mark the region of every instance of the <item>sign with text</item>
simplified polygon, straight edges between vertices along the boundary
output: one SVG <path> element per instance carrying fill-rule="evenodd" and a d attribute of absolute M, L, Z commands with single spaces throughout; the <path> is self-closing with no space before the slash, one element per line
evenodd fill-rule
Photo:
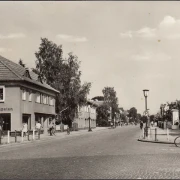
<path fill-rule="evenodd" d="M 5 111 L 13 111 L 13 108 L 0 108 L 0 112 Z"/>

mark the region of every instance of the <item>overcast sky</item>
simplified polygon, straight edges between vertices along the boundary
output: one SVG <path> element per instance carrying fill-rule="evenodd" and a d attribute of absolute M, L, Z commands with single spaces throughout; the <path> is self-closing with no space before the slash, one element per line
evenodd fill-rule
<path fill-rule="evenodd" d="M 0 2 L 0 54 L 5 57 L 17 63 L 20 57 L 29 68 L 35 67 L 35 53 L 38 49 L 41 37 L 46 37 L 55 43 L 63 45 L 64 55 L 66 58 L 68 52 L 72 52 L 77 55 L 81 62 L 82 80 L 92 82 L 91 92 L 89 96 L 90 98 L 95 96 L 102 95 L 102 89 L 106 86 L 111 86 L 115 88 L 119 101 L 119 105 L 125 109 L 136 107 L 141 114 L 145 107 L 144 102 L 143 89 L 149 89 L 148 106 L 151 114 L 158 111 L 161 103 L 171 102 L 177 99 L 180 100 L 180 2 L 157 2 L 143 1 L 135 2 L 111 1 L 91 2 L 11 2 Z"/>

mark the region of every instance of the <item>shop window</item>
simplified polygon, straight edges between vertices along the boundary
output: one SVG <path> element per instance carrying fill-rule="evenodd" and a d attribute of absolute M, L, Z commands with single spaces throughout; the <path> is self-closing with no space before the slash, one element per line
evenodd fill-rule
<path fill-rule="evenodd" d="M 5 87 L 4 86 L 0 86 L 0 102 L 4 102 L 5 100 Z"/>
<path fill-rule="evenodd" d="M 36 93 L 36 102 L 39 103 L 40 103 L 40 93 Z"/>
<path fill-rule="evenodd" d="M 26 90 L 23 89 L 22 92 L 22 100 L 26 100 Z"/>

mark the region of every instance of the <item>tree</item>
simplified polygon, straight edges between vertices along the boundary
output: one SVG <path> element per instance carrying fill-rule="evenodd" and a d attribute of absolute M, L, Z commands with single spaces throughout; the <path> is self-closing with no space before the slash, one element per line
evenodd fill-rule
<path fill-rule="evenodd" d="M 137 109 L 134 107 L 132 107 L 129 111 L 129 115 L 128 115 L 130 119 L 132 122 L 136 121 L 137 117 Z"/>
<path fill-rule="evenodd" d="M 154 115 L 150 115 L 150 121 L 154 121 L 155 116 Z"/>
<path fill-rule="evenodd" d="M 144 123 L 148 122 L 147 121 L 147 116 L 144 116 L 144 114 L 141 118 L 141 119 L 143 122 Z"/>
<path fill-rule="evenodd" d="M 121 120 L 125 123 L 127 123 L 127 118 L 125 114 L 123 112 L 121 115 Z"/>
<path fill-rule="evenodd" d="M 38 52 L 35 53 L 36 59 L 36 68 L 32 70 L 39 75 L 43 81 L 50 85 L 54 88 L 60 91 L 60 93 L 56 95 L 56 113 L 60 113 L 63 109 L 67 109 L 62 113 L 63 117 L 63 121 L 70 125 L 71 125 L 74 118 L 76 114 L 78 105 L 81 106 L 85 104 L 87 100 L 87 95 L 89 92 L 91 87 L 91 83 L 85 82 L 82 86 L 80 78 L 81 76 L 81 71 L 79 70 L 80 66 L 80 62 L 77 56 L 73 55 L 73 53 L 69 53 L 67 59 L 63 58 L 63 50 L 61 45 L 59 46 L 54 43 L 46 38 L 41 38 L 41 43 Z"/>
<path fill-rule="evenodd" d="M 25 63 L 24 65 L 23 60 L 20 59 L 19 61 L 19 65 L 22 65 L 20 66 L 25 67 Z"/>
<path fill-rule="evenodd" d="M 109 126 L 108 120 L 109 118 L 109 112 L 108 114 L 109 106 L 108 105 L 104 103 L 104 104 L 98 107 L 97 108 L 96 110 L 97 114 L 97 118 L 96 123 L 100 126 Z"/>
<path fill-rule="evenodd" d="M 112 108 L 112 119 L 114 119 L 115 114 L 116 113 L 114 112 L 119 113 L 118 104 L 118 98 L 116 96 L 116 90 L 115 92 L 114 87 L 105 87 L 102 91 L 104 96 L 104 100 L 107 105 Z"/>

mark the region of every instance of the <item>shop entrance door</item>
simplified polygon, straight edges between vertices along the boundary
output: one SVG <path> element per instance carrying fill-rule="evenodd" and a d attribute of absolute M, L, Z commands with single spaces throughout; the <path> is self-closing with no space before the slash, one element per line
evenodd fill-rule
<path fill-rule="evenodd" d="M 31 131 L 31 115 L 29 114 L 23 114 L 22 117 L 22 123 L 27 123 L 29 131 L 30 129 Z"/>
<path fill-rule="evenodd" d="M 2 117 L 3 123 L 3 130 L 6 131 L 11 130 L 11 114 L 9 113 L 2 113 L 1 115 L 0 113 L 0 117 Z"/>

